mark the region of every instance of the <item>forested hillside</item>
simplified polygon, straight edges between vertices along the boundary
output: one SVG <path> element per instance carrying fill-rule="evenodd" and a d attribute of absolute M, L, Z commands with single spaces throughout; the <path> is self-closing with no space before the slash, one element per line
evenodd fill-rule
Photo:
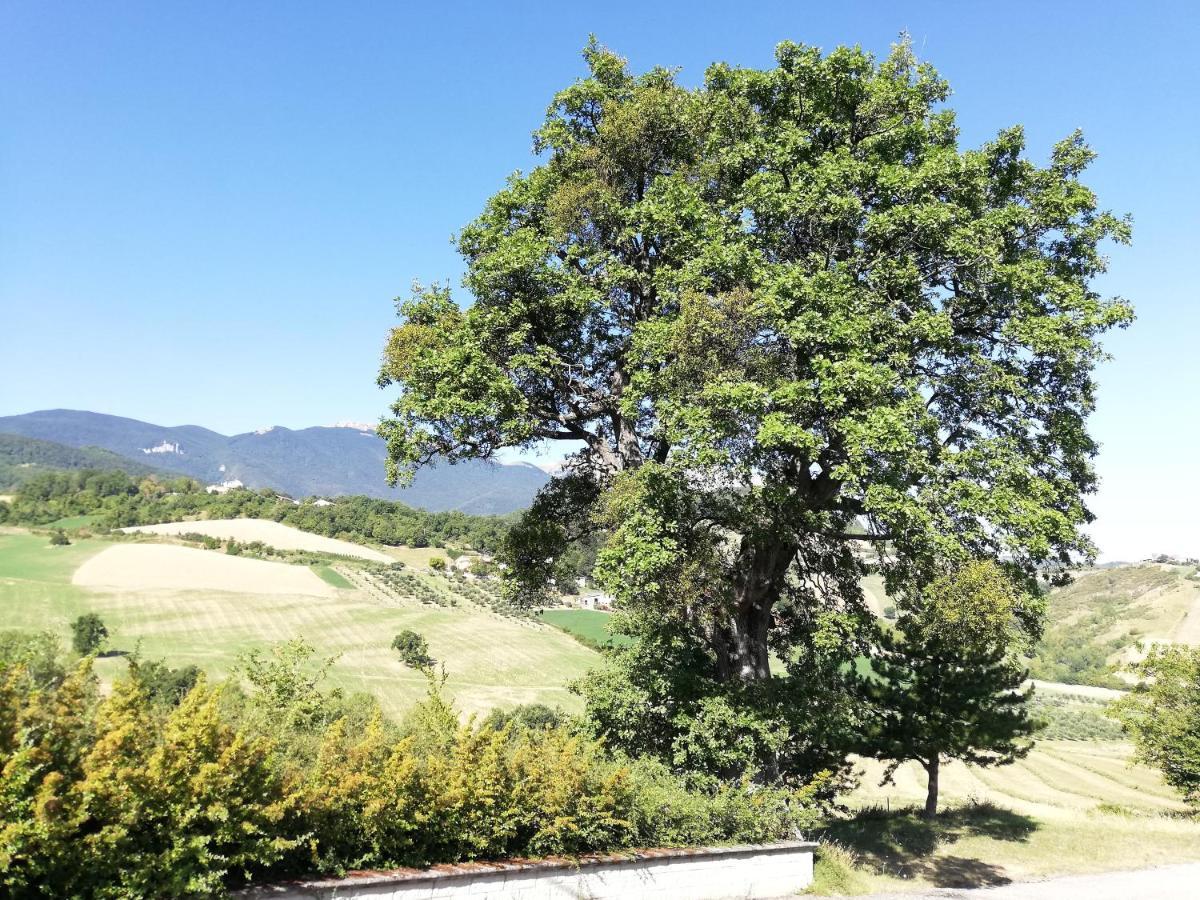
<path fill-rule="evenodd" d="M 19 435 L 0 433 L 0 490 L 11 489 L 37 475 L 49 470 L 102 469 L 117 469 L 133 475 L 149 475 L 162 472 L 151 466 L 139 463 L 98 447 L 76 447 Z"/>
<path fill-rule="evenodd" d="M 1149 562 L 1083 571 L 1069 584 L 1048 594 L 1046 631 L 1030 667 L 1032 676 L 1042 680 L 1120 688 L 1129 686 L 1119 673 L 1129 663 L 1141 658 L 1148 646 L 1165 641 L 1200 645 L 1200 576 L 1195 565 Z"/>

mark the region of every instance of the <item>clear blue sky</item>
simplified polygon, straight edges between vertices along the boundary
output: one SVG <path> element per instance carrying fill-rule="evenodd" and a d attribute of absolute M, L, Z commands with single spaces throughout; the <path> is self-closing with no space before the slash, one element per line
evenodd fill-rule
<path fill-rule="evenodd" d="M 1135 301 L 1140 321 L 1107 344 L 1117 359 L 1104 368 L 1095 432 L 1104 443 L 1096 536 L 1110 559 L 1166 551 L 1200 554 L 1200 494 L 1193 469 L 1200 437 L 1200 314 L 1194 274 L 1200 250 L 1200 78 L 1196 61 L 1200 12 L 1186 2 L 834 3 L 427 4 L 406 9 L 401 3 L 51 3 L 8 0 L 0 8 L 0 293 L 3 328 L 0 415 L 52 407 L 88 408 L 168 424 L 197 423 L 231 434 L 270 424 L 298 427 L 344 419 L 377 421 L 388 400 L 373 384 L 380 347 L 393 318 L 392 300 L 415 278 L 459 280 L 462 268 L 448 241 L 512 170 L 531 166 L 530 137 L 552 93 L 581 74 L 580 49 L 591 31 L 641 69 L 657 64 L 680 66 L 693 83 L 711 60 L 765 67 L 778 40 L 791 39 L 825 47 L 856 42 L 882 53 L 902 29 L 951 82 L 965 144 L 978 144 L 1004 125 L 1023 123 L 1037 152 L 1079 126 L 1101 154 L 1090 178 L 1106 205 L 1135 217 L 1135 245 L 1115 252 L 1105 289 Z"/>

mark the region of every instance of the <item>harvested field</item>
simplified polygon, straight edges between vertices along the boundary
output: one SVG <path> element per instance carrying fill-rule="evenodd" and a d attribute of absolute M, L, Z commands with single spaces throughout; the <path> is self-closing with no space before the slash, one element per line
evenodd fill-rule
<path fill-rule="evenodd" d="M 863 761 L 863 784 L 844 799 L 855 816 L 833 818 L 817 837 L 831 847 L 830 856 L 849 860 L 855 868 L 848 879 L 818 880 L 814 893 L 834 894 L 884 892 L 891 898 L 922 889 L 990 886 L 1077 873 L 1153 866 L 1200 858 L 1200 824 L 1154 771 L 1129 762 L 1129 745 L 1107 742 L 1043 741 L 1024 760 L 994 769 L 951 763 L 942 770 L 941 811 L 936 821 L 923 820 L 913 812 L 924 800 L 926 777 L 916 764 L 906 763 L 895 772 L 895 785 L 878 786 L 884 768 L 879 762 Z"/>
<path fill-rule="evenodd" d="M 214 519 L 129 527 L 121 530 L 127 533 L 170 535 L 193 533 L 221 539 L 248 542 L 258 541 L 280 550 L 298 550 L 343 555 L 375 562 L 390 563 L 394 559 L 385 553 L 351 542 L 313 534 L 274 521 L 259 519 Z"/>
<path fill-rule="evenodd" d="M 984 768 L 955 762 L 944 765 L 941 778 L 942 798 L 945 802 L 984 802 L 1045 818 L 1073 817 L 1081 813 L 1093 813 L 1103 804 L 1126 807 L 1143 815 L 1170 813 L 1182 815 L 1187 809 L 1156 771 L 1129 762 L 1130 747 L 1120 743 L 1060 741 L 1041 741 L 1026 758 L 1004 767 Z M 924 797 L 926 781 L 924 773 L 916 763 L 905 763 L 895 772 L 895 785 L 878 785 L 884 767 L 875 761 L 862 761 L 863 775 L 862 785 L 848 797 L 851 808 L 880 803 L 895 808 L 919 803 Z"/>
<path fill-rule="evenodd" d="M 321 657 L 338 657 L 330 674 L 333 686 L 375 694 L 389 716 L 401 717 L 427 691 L 426 677 L 402 664 L 390 644 L 395 633 L 412 628 L 427 638 L 432 655 L 447 668 L 446 691 L 465 713 L 483 713 L 494 707 L 535 702 L 577 710 L 580 701 L 565 688 L 597 662 L 599 656 L 556 628 L 505 616 L 464 601 L 452 608 L 353 585 L 355 579 L 367 582 L 354 563 L 343 563 L 323 574 L 308 567 L 229 556 L 223 553 L 157 543 L 112 543 L 96 538 L 78 540 L 66 547 L 49 547 L 47 536 L 13 529 L 0 534 L 0 606 L 7 628 L 53 631 L 69 647 L 71 619 L 87 611 L 99 614 L 110 630 L 110 648 L 123 652 L 138 648 L 147 659 L 162 659 L 173 666 L 197 663 L 217 679 L 231 673 L 242 652 L 295 638 L 307 639 Z M 450 597 L 450 583 L 443 577 L 408 573 L 440 596 Z M 125 660 L 114 655 L 96 662 L 103 681 L 123 671 Z"/>
<path fill-rule="evenodd" d="M 231 556 L 210 551 L 163 544 L 119 544 L 107 548 L 84 562 L 74 573 L 71 583 L 80 587 L 118 591 L 146 591 L 179 590 L 331 597 L 337 590 L 307 567 Z"/>

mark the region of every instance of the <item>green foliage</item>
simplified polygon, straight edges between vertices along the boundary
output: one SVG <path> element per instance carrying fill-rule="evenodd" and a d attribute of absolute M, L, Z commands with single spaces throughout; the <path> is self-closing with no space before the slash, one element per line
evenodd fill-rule
<path fill-rule="evenodd" d="M 957 643 L 966 653 L 976 648 L 986 653 L 997 647 L 1014 652 L 1022 650 L 1041 634 L 1044 604 L 1040 595 L 1020 591 L 1000 566 L 990 560 L 976 560 L 937 577 L 924 589 L 917 613 L 919 623 L 907 619 L 910 630 L 917 623 L 922 633 L 948 644 Z"/>
<path fill-rule="evenodd" d="M 100 616 L 94 613 L 89 613 L 78 616 L 71 624 L 73 649 L 80 655 L 88 655 L 98 652 L 107 638 L 109 633 Z"/>
<path fill-rule="evenodd" d="M 511 517 L 474 516 L 455 511 L 431 513 L 397 502 L 358 496 L 336 498 L 320 505 L 310 500 L 297 504 L 270 491 L 237 490 L 210 495 L 192 478 L 138 478 L 117 470 L 86 469 L 72 472 L 49 471 L 33 476 L 19 486 L 11 506 L 3 505 L 4 514 L 15 524 L 46 525 L 70 516 L 95 515 L 98 527 L 115 528 L 197 518 L 265 518 L 329 537 L 386 544 L 425 547 L 450 541 L 480 550 L 498 549 L 510 524 Z"/>
<path fill-rule="evenodd" d="M 1077 133 L 1054 145 L 1044 167 L 1030 160 L 1021 128 L 1008 128 L 977 149 L 961 148 L 946 83 L 902 41 L 882 60 L 858 48 L 817 49 L 784 42 L 765 71 L 714 64 L 694 90 L 660 67 L 635 76 L 618 56 L 593 42 L 586 48 L 587 76 L 556 94 L 534 142 L 543 164 L 511 178 L 458 237 L 472 303 L 460 305 L 445 286 L 416 287 L 388 341 L 379 381 L 403 388 L 380 432 L 387 442 L 392 478 L 404 479 L 433 459 L 492 458 L 500 449 L 563 439 L 582 446 L 510 533 L 503 549 L 507 596 L 536 606 L 572 572 L 568 547 L 595 540 L 597 581 L 632 615 L 629 630 L 646 658 L 682 668 L 655 677 L 633 651 L 618 655 L 585 694 L 592 723 L 620 745 L 651 747 L 673 766 L 708 765 L 726 773 L 754 768 L 766 779 L 836 751 L 809 751 L 842 729 L 804 725 L 818 695 L 841 709 L 838 678 L 873 640 L 860 586 L 869 547 L 891 592 L 935 578 L 941 565 L 1000 558 L 1019 586 L 1093 548 L 1082 532 L 1096 446 L 1086 429 L 1103 334 L 1132 320 L 1128 304 L 1098 295 L 1092 281 L 1105 270 L 1103 242 L 1128 240 L 1128 223 L 1103 210 L 1081 177 L 1094 155 Z M 1023 631 L 1035 637 L 1036 607 L 1006 610 L 994 596 L 997 622 L 1024 616 Z"/>
<path fill-rule="evenodd" d="M 411 630 L 405 630 L 395 635 L 390 647 L 398 652 L 402 661 L 409 667 L 419 669 L 429 669 L 437 662 L 430 656 L 426 639 L 419 634 Z"/>
<path fill-rule="evenodd" d="M 295 639 L 273 646 L 266 654 L 257 648 L 244 653 L 236 671 L 252 688 L 251 710 L 273 731 L 310 731 L 324 725 L 338 712 L 335 703 L 343 698 L 339 689 L 326 692 L 321 688 L 336 658 L 315 659 L 315 648 L 302 639 Z"/>
<path fill-rule="evenodd" d="M 429 559 L 429 568 L 436 572 L 444 572 L 447 567 L 446 560 L 442 557 L 435 556 Z"/>
<path fill-rule="evenodd" d="M 59 528 L 52 532 L 50 539 L 50 546 L 69 546 L 71 543 L 63 529 Z"/>
<path fill-rule="evenodd" d="M 684 631 L 663 633 L 608 650 L 600 667 L 571 686 L 586 700 L 584 723 L 609 745 L 631 756 L 656 758 L 704 786 L 748 778 L 767 782 L 826 771 L 846 776 L 845 753 L 852 747 L 854 734 L 861 727 L 848 673 L 839 671 L 831 658 L 811 660 L 812 670 L 821 673 L 810 681 L 781 677 L 748 684 L 723 682 L 713 661 Z M 843 786 L 834 778 L 825 783 L 831 789 Z"/>
<path fill-rule="evenodd" d="M 286 807 L 280 774 L 272 767 L 268 743 L 232 729 L 220 716 L 219 693 L 199 683 L 178 706 L 160 715 L 135 680 L 119 680 L 105 699 L 98 699 L 88 659 L 52 691 L 21 691 L 18 672 L 10 672 L 0 689 L 0 742 L 8 761 L 0 776 L 4 807 L 0 832 L 0 882 L 7 896 L 190 897 L 223 893 L 223 886 L 275 864 L 296 841 L 280 833 Z"/>
<path fill-rule="evenodd" d="M 51 687 L 61 682 L 67 673 L 62 664 L 62 647 L 58 637 L 48 632 L 31 633 L 12 630 L 0 631 L 0 673 L 9 671 L 19 667 L 34 684 L 43 688 Z"/>
<path fill-rule="evenodd" d="M 881 633 L 880 648 L 870 661 L 876 677 L 862 681 L 862 689 L 876 716 L 867 732 L 864 750 L 891 763 L 884 775 L 886 782 L 903 761 L 916 760 L 928 774 L 927 816 L 936 814 L 940 765 L 944 760 L 957 759 L 983 766 L 1005 765 L 1029 753 L 1036 725 L 1025 705 L 1033 690 L 1021 688 L 1027 676 L 1017 658 L 1029 635 L 1021 629 L 1025 610 L 1037 607 L 1021 597 L 997 566 L 989 562 L 971 563 L 932 581 L 902 612 L 892 633 Z"/>
<path fill-rule="evenodd" d="M 191 691 L 201 679 L 204 674 L 196 665 L 189 665 L 178 668 L 172 668 L 160 660 L 142 660 L 132 656 L 129 661 L 129 676 L 143 690 L 150 701 L 168 706 L 177 706 Z"/>
<path fill-rule="evenodd" d="M 292 708 L 312 691 L 292 688 L 302 647 L 273 653 L 246 697 L 231 686 L 209 687 L 202 677 L 178 704 L 159 703 L 151 696 L 143 663 L 101 698 L 88 659 L 58 683 L 37 684 L 20 662 L 0 670 L 0 891 L 8 896 L 188 898 L 218 896 L 250 880 L 509 856 L 570 855 L 640 846 L 778 840 L 814 824 L 814 788 L 753 790 L 744 784 L 726 785 L 711 793 L 692 792 L 662 764 L 627 761 L 541 711 L 495 723 L 462 722 L 433 681 L 430 695 L 399 728 L 383 720 L 376 708 L 356 719 L 329 693 L 309 722 L 318 722 L 315 745 L 298 751 L 293 742 L 310 740 L 295 718 L 264 720 L 254 710 Z"/>
<path fill-rule="evenodd" d="M 1142 680 L 1137 689 L 1111 705 L 1110 712 L 1133 739 L 1138 760 L 1161 771 L 1166 782 L 1181 793 L 1187 803 L 1200 805 L 1200 648 L 1170 646 L 1155 648 L 1137 668 Z"/>
<path fill-rule="evenodd" d="M 1070 695 L 1055 694 L 1043 691 L 1032 696 L 1028 704 L 1031 717 L 1038 725 L 1037 736 L 1038 740 L 1103 741 L 1118 741 L 1122 739 L 1122 727 L 1106 715 L 1107 702 Z"/>
<path fill-rule="evenodd" d="M 490 711 L 482 724 L 497 730 L 508 728 L 511 733 L 518 734 L 526 729 L 540 730 L 565 726 L 570 723 L 569 717 L 559 708 L 552 708 L 542 703 L 520 704 L 510 709 L 497 708 Z"/>

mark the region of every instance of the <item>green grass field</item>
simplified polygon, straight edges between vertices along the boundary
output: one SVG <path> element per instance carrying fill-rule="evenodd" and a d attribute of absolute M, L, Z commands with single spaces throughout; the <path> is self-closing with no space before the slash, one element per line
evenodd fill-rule
<path fill-rule="evenodd" d="M 557 629 L 538 623 L 512 619 L 471 604 L 449 607 L 423 604 L 401 597 L 381 597 L 353 586 L 340 572 L 317 573 L 327 582 L 343 589 L 334 597 L 182 590 L 104 590 L 79 587 L 70 583 L 75 568 L 111 544 L 97 539 L 78 540 L 68 547 L 50 547 L 46 536 L 12 532 L 0 534 L 0 606 L 6 628 L 53 631 L 69 642 L 69 623 L 83 612 L 98 612 L 111 631 L 110 647 L 163 659 L 173 665 L 196 664 L 218 677 L 228 673 L 245 650 L 303 636 L 323 655 L 340 657 L 332 672 L 332 682 L 348 691 L 366 690 L 377 696 L 389 714 L 399 715 L 426 691 L 425 677 L 401 664 L 389 646 L 395 633 L 410 628 L 427 637 L 432 655 L 447 667 L 447 689 L 465 712 L 480 712 L 493 707 L 535 701 L 577 710 L 579 700 L 565 689 L 568 682 L 583 675 L 595 662 L 597 655 Z M 110 677 L 125 664 L 117 657 L 98 661 L 101 676 Z M 436 576 L 419 576 L 444 590 Z"/>
<path fill-rule="evenodd" d="M 336 588 L 343 589 L 353 589 L 354 585 L 341 574 L 327 565 L 317 565 L 310 568 L 323 580 L 327 583 Z"/>
<path fill-rule="evenodd" d="M 609 632 L 610 613 L 600 610 L 578 609 L 549 609 L 543 611 L 540 616 L 541 620 L 562 630 L 578 636 L 591 644 L 605 644 L 610 642 L 618 646 L 626 644 L 631 640 L 626 635 L 614 635 Z"/>
<path fill-rule="evenodd" d="M 91 556 L 105 548 L 107 544 L 94 540 L 78 540 L 68 546 L 53 547 L 45 534 L 14 533 L 0 533 L 0 608 L 3 612 L 3 628 L 65 631 L 69 622 L 88 608 L 86 592 L 70 583 L 73 571 Z"/>
<path fill-rule="evenodd" d="M 63 518 L 51 523 L 48 527 L 69 530 L 90 527 L 101 517 L 97 515 L 81 515 L 77 516 Z"/>

